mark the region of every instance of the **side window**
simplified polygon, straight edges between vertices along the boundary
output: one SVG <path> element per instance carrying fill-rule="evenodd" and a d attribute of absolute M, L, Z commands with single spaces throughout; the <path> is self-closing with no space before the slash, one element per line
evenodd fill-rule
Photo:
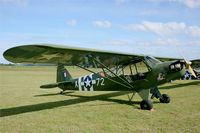
<path fill-rule="evenodd" d="M 123 69 L 124 75 L 130 75 L 131 73 L 129 65 L 125 66 Z"/>
<path fill-rule="evenodd" d="M 143 62 L 138 62 L 140 63 L 136 63 L 136 65 L 138 73 L 145 73 L 149 71 L 145 63 Z"/>
<path fill-rule="evenodd" d="M 145 63 L 141 61 L 142 62 L 139 62 L 135 64 L 131 64 L 124 67 L 123 68 L 123 72 L 121 72 L 125 75 L 134 75 L 140 73 L 145 73 L 149 71 L 149 70 Z"/>

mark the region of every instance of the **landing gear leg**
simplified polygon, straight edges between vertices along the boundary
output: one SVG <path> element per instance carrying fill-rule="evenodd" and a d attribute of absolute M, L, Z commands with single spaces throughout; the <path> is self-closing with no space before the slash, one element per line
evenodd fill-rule
<path fill-rule="evenodd" d="M 154 87 L 150 89 L 150 93 L 152 94 L 151 99 L 155 98 L 154 97 L 158 99 L 159 98 L 163 96 L 161 94 L 157 87 Z"/>
<path fill-rule="evenodd" d="M 161 94 L 157 87 L 154 87 L 153 89 L 152 87 L 150 91 L 152 94 L 151 98 L 153 99 L 155 97 L 160 100 L 161 103 L 170 103 L 170 96 L 166 94 Z"/>
<path fill-rule="evenodd" d="M 152 110 L 153 108 L 153 104 L 151 100 L 150 99 L 150 95 L 149 97 L 150 91 L 150 89 L 144 89 L 142 90 L 141 90 L 138 92 L 139 96 L 143 99 L 140 104 L 140 108 L 143 110 Z"/>

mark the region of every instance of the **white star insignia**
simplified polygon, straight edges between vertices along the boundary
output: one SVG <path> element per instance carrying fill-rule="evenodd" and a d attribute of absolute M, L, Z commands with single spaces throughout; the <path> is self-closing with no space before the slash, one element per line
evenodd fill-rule
<path fill-rule="evenodd" d="M 56 57 L 60 57 L 61 56 L 57 53 L 55 54 L 42 54 L 40 58 L 38 59 L 45 59 L 49 60 Z"/>
<path fill-rule="evenodd" d="M 91 81 L 87 78 L 85 82 L 86 83 L 86 87 L 90 86 Z"/>

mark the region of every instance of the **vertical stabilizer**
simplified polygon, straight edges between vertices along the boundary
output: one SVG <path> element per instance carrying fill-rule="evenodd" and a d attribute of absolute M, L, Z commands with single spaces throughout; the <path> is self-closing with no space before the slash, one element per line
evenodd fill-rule
<path fill-rule="evenodd" d="M 68 80 L 72 79 L 72 78 L 70 74 L 64 66 L 64 64 L 58 64 L 57 69 L 57 82 L 70 81 Z"/>

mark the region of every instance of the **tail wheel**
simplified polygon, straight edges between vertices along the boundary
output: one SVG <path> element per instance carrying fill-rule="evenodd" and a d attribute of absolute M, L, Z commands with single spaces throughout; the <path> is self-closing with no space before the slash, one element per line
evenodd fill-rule
<path fill-rule="evenodd" d="M 159 99 L 161 103 L 170 103 L 170 99 L 169 95 L 165 94 L 162 94 L 162 97 Z"/>
<path fill-rule="evenodd" d="M 153 103 L 149 100 L 143 100 L 140 104 L 141 109 L 144 110 L 151 110 L 153 107 Z"/>

